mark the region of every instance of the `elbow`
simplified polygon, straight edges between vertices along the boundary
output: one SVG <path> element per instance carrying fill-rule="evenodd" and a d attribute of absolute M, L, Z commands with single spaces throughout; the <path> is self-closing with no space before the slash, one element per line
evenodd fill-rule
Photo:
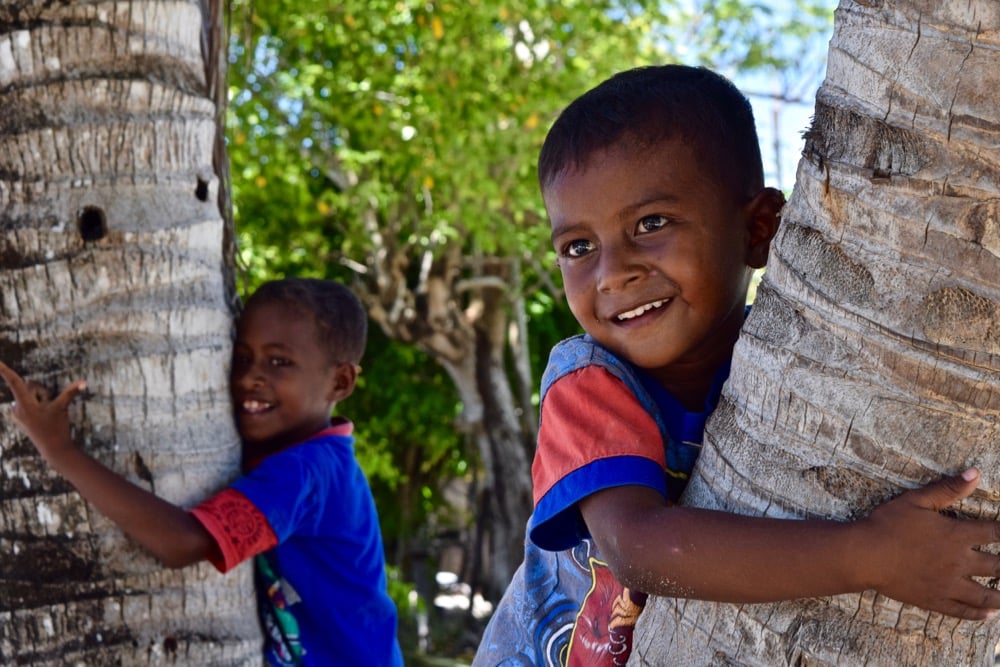
<path fill-rule="evenodd" d="M 634 562 L 628 562 L 609 567 L 618 582 L 630 590 L 662 595 L 668 582 L 661 582 L 657 585 L 652 576 L 650 570 L 639 565 Z"/>
<path fill-rule="evenodd" d="M 609 563 L 608 566 L 614 577 L 621 585 L 630 590 L 646 592 L 649 588 L 637 568 L 632 567 L 628 564 L 623 565 Z"/>
<path fill-rule="evenodd" d="M 601 554 L 609 569 L 617 581 L 628 589 L 645 591 L 649 590 L 650 568 L 644 564 L 644 550 L 641 544 L 634 544 L 623 547 L 616 544 L 608 548 L 601 548 Z"/>
<path fill-rule="evenodd" d="M 174 570 L 184 568 L 195 564 L 203 560 L 210 560 L 210 554 L 207 546 L 198 541 L 188 544 L 181 541 L 170 546 L 153 552 L 154 557 L 158 560 L 163 567 Z"/>
<path fill-rule="evenodd" d="M 173 570 L 182 569 L 198 562 L 199 558 L 191 558 L 188 554 L 173 553 L 158 556 L 157 559 L 164 568 Z"/>

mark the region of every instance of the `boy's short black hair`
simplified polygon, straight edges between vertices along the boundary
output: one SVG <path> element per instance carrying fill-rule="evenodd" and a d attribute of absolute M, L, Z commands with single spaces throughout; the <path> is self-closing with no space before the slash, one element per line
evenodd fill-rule
<path fill-rule="evenodd" d="M 358 364 L 366 347 L 368 318 L 362 303 L 350 289 L 338 282 L 311 278 L 285 278 L 264 283 L 247 299 L 243 311 L 265 303 L 280 303 L 312 315 L 316 324 L 321 344 L 328 352 L 332 362 Z"/>
<path fill-rule="evenodd" d="M 595 153 L 621 143 L 633 142 L 635 148 L 641 150 L 665 140 L 678 138 L 693 147 L 707 172 L 731 188 L 738 197 L 750 198 L 763 187 L 763 168 L 752 109 L 748 99 L 726 78 L 706 68 L 669 64 L 636 68 L 618 73 L 582 95 L 565 108 L 548 133 L 538 159 L 538 178 L 543 191 L 566 170 L 582 168 Z"/>

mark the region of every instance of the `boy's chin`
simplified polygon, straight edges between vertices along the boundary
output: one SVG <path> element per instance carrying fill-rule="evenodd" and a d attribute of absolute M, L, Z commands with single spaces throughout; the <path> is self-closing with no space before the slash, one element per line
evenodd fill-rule
<path fill-rule="evenodd" d="M 237 431 L 245 448 L 252 448 L 258 451 L 263 451 L 271 448 L 278 447 L 281 439 L 281 434 L 265 430 L 238 422 L 237 425 Z"/>
<path fill-rule="evenodd" d="M 268 430 L 237 427 L 244 450 L 250 450 L 260 455 L 264 455 L 280 451 L 292 445 L 305 441 L 318 429 L 284 430 L 276 432 Z"/>
<path fill-rule="evenodd" d="M 282 438 L 258 439 L 252 438 L 248 439 L 244 438 L 242 441 L 242 447 L 244 459 L 259 459 L 278 452 L 288 446 Z"/>

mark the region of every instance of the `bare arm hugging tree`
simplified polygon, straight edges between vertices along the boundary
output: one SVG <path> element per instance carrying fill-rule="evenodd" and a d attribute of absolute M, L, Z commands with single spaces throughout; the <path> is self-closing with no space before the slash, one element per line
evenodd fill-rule
<path fill-rule="evenodd" d="M 815 118 L 763 285 L 737 348 L 726 396 L 708 426 L 707 443 L 684 502 L 756 515 L 846 518 L 857 516 L 899 491 L 975 464 L 983 473 L 980 489 L 955 510 L 986 519 L 998 518 L 1000 415 L 1000 248 L 1000 157 L 996 149 L 1000 115 L 1000 5 L 992 0 L 965 3 L 843 1 L 837 12 L 826 80 L 818 94 Z M 657 598 L 640 619 L 632 664 L 709 664 L 720 656 L 741 664 L 992 664 L 1000 624 L 952 620 L 869 593 L 778 604 L 739 606 Z"/>
<path fill-rule="evenodd" d="M 52 390 L 84 377 L 90 391 L 70 407 L 77 440 L 88 453 L 141 486 L 183 506 L 222 486 L 236 472 L 240 446 L 231 421 L 226 374 L 230 345 L 232 279 L 226 273 L 227 226 L 216 200 L 220 186 L 213 163 L 219 128 L 213 75 L 219 40 L 202 40 L 202 25 L 209 35 L 220 3 L 135 1 L 127 3 L 3 3 L 0 15 L 0 358 Z M 178 573 L 164 570 L 52 473 L 12 423 L 9 391 L 2 389 L 0 403 L 0 664 L 246 664 L 261 651 L 248 569 L 222 577 L 207 564 Z"/>

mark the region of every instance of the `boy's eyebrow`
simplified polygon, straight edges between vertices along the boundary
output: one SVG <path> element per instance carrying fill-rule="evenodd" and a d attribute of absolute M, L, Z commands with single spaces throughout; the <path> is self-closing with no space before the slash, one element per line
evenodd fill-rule
<path fill-rule="evenodd" d="M 635 203 L 624 207 L 617 216 L 621 219 L 627 219 L 635 216 L 638 211 L 652 205 L 675 204 L 681 201 L 681 196 L 670 193 L 654 193 Z"/>
<path fill-rule="evenodd" d="M 653 204 L 670 203 L 675 203 L 681 201 L 681 196 L 671 193 L 657 192 L 646 196 L 642 199 L 636 202 L 623 207 L 615 216 L 619 219 L 626 219 L 633 216 L 637 211 Z M 583 222 L 562 223 L 552 222 L 552 232 L 550 236 L 550 240 L 554 240 L 557 236 L 571 232 L 577 227 L 587 227 Z"/>
<path fill-rule="evenodd" d="M 261 347 L 266 351 L 294 351 L 294 349 L 285 343 L 280 341 L 264 343 Z M 233 347 L 240 347 L 238 346 L 248 347 L 247 343 L 240 340 L 236 340 Z"/>
<path fill-rule="evenodd" d="M 550 236 L 550 242 L 554 242 L 557 236 L 560 236 L 571 232 L 577 228 L 584 228 L 587 226 L 582 223 L 572 223 L 562 224 L 553 222 L 552 230 Z"/>

